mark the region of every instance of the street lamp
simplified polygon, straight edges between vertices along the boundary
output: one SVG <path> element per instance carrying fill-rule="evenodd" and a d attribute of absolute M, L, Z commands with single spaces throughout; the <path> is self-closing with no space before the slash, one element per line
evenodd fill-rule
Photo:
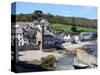
<path fill-rule="evenodd" d="M 45 20 L 43 19 L 42 18 L 40 22 L 42 29 L 41 33 L 42 31 L 42 41 L 41 39 L 42 46 L 41 48 L 43 51 L 44 47 L 44 28 Z"/>

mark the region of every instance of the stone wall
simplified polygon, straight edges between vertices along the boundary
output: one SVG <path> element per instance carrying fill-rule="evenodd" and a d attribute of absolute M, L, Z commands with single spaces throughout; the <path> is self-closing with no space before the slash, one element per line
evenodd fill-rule
<path fill-rule="evenodd" d="M 94 65 L 92 64 L 96 64 L 97 66 L 97 58 L 89 54 L 84 50 L 78 49 L 77 52 L 77 58 L 79 59 L 90 66 L 90 67 Z"/>

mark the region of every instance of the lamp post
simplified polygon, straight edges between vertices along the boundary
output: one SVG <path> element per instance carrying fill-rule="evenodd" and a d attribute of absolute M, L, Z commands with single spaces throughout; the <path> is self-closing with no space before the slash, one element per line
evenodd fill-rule
<path fill-rule="evenodd" d="M 41 48 L 43 51 L 44 47 L 44 28 L 45 20 L 43 19 L 40 21 L 42 29 L 41 34 L 42 32 L 41 38 L 42 36 L 41 45 L 42 43 Z"/>
<path fill-rule="evenodd" d="M 14 52 L 14 55 L 12 56 L 13 58 L 12 59 L 14 63 L 18 63 L 19 61 L 19 50 L 18 41 L 19 41 L 16 37 L 13 41 L 12 48 L 12 52 Z"/>

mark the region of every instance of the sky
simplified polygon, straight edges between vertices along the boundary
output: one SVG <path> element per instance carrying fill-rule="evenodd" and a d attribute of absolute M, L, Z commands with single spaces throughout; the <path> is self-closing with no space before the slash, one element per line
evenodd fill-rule
<path fill-rule="evenodd" d="M 49 13 L 50 13 L 54 15 L 68 16 L 81 17 L 92 19 L 97 19 L 97 7 L 89 6 L 85 6 L 73 5 L 69 5 L 65 4 L 67 5 L 61 4 L 51 4 L 39 3 L 35 3 L 21 2 L 17 2 L 16 5 L 16 14 L 21 14 L 19 13 L 27 14 L 32 13 L 36 10 L 40 10 L 44 12 L 42 13 L 46 13 L 44 14 Z M 11 10 L 12 8 L 12 10 L 15 9 L 14 7 L 13 9 L 14 5 L 13 3 Z M 11 12 L 14 13 L 14 11 Z"/>

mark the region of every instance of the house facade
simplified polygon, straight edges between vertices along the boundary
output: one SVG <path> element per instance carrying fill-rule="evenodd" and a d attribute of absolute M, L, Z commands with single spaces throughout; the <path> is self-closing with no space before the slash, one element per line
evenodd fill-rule
<path fill-rule="evenodd" d="M 55 36 L 49 29 L 51 28 L 48 28 L 49 23 L 48 22 L 47 20 L 43 19 L 39 22 L 41 23 L 36 26 L 37 30 L 36 39 L 36 43 L 39 47 L 43 46 L 41 45 L 44 44 L 44 48 L 46 49 L 49 48 L 53 48 L 55 45 Z M 42 34 L 42 21 L 44 25 L 44 31 L 42 36 Z"/>
<path fill-rule="evenodd" d="M 42 48 L 42 36 L 41 32 L 37 31 L 36 38 L 36 45 L 40 48 Z"/>
<path fill-rule="evenodd" d="M 30 44 L 30 41 L 29 41 L 30 40 L 29 37 L 30 35 L 28 35 L 28 33 L 31 34 L 30 32 L 31 32 L 30 26 L 29 25 L 30 25 L 30 22 L 16 22 L 17 23 L 12 25 L 12 29 L 11 29 L 11 40 L 12 40 L 12 42 L 13 42 L 13 40 L 16 38 L 18 39 L 18 46 L 23 46 L 23 45 L 27 45 Z M 13 44 L 13 43 L 12 44 Z"/>
<path fill-rule="evenodd" d="M 18 28 L 19 25 L 14 25 L 11 31 L 11 43 L 13 44 L 14 39 L 18 39 L 18 46 L 23 46 L 24 44 L 23 31 L 21 28 Z"/>
<path fill-rule="evenodd" d="M 37 32 L 36 37 L 36 43 L 40 48 L 42 46 L 42 42 L 44 42 L 44 48 L 47 48 L 45 49 L 50 48 L 54 48 L 55 46 L 55 41 L 56 43 L 55 39 L 55 35 L 50 32 L 44 32 L 43 39 L 45 41 L 42 41 L 42 36 L 41 32 Z"/>
<path fill-rule="evenodd" d="M 82 34 L 81 32 L 79 37 L 80 41 L 85 41 L 92 40 L 97 38 L 97 33 L 95 32 L 82 32 Z"/>
<path fill-rule="evenodd" d="M 54 34 L 49 32 L 45 32 L 44 35 L 44 42 L 45 46 L 43 47 L 48 48 L 54 48 L 55 46 L 56 40 L 54 39 L 56 39 Z"/>
<path fill-rule="evenodd" d="M 17 38 L 19 42 L 18 41 L 18 46 L 23 46 L 24 44 L 23 31 L 22 29 L 16 29 L 16 33 L 15 37 Z"/>

